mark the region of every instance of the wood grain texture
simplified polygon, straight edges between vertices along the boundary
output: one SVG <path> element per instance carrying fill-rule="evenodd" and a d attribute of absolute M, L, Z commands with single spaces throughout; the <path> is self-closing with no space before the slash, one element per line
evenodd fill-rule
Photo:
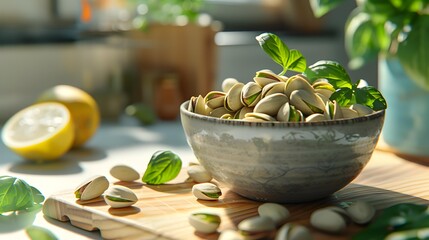
<path fill-rule="evenodd" d="M 206 201 L 196 200 L 192 194 L 191 189 L 194 183 L 186 181 L 186 173 L 182 173 L 173 183 L 156 186 L 151 186 L 136 182 L 129 183 L 123 182 L 112 183 L 130 187 L 139 196 L 139 200 L 134 206 L 120 209 L 112 209 L 100 198 L 86 202 L 76 201 L 72 190 L 49 197 L 44 204 L 44 214 L 52 218 L 62 221 L 69 221 L 75 226 L 90 231 L 99 229 L 102 237 L 106 239 L 218 239 L 219 233 L 205 235 L 196 233 L 188 223 L 188 215 L 194 211 L 208 211 L 218 213 L 222 220 L 219 231 L 227 229 L 235 229 L 239 222 L 246 218 L 257 215 L 257 208 L 261 203 L 244 198 L 221 186 L 223 193 L 222 197 L 217 201 Z M 314 210 L 326 206 L 334 205 L 344 201 L 361 200 L 368 201 L 379 210 L 398 203 L 409 202 L 424 204 L 429 204 L 429 169 L 425 165 L 406 160 L 394 154 L 376 149 L 370 162 L 357 179 L 340 191 L 327 198 L 312 202 L 299 204 L 284 204 L 291 212 L 290 222 L 302 224 L 308 227 L 313 233 L 315 239 L 348 239 L 363 227 L 352 223 L 343 234 L 332 235 L 316 230 L 309 225 L 309 217 Z"/>

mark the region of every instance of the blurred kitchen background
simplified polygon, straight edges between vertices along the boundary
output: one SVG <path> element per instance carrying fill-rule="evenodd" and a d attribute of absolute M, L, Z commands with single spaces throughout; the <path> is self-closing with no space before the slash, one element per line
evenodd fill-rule
<path fill-rule="evenodd" d="M 278 33 L 290 48 L 300 49 L 310 64 L 322 59 L 336 60 L 346 67 L 348 60 L 343 43 L 343 28 L 348 14 L 354 7 L 354 1 L 350 1 L 321 19 L 314 19 L 308 1 L 298 0 L 101 0 L 15 0 L 11 1 L 0 1 L 0 124 L 20 109 L 33 103 L 43 90 L 58 84 L 68 84 L 84 89 L 95 97 L 100 106 L 103 119 L 115 121 L 123 112 L 126 105 L 141 102 L 156 109 L 163 108 L 159 117 L 169 119 L 168 110 L 174 116 L 177 104 L 196 94 L 204 94 L 211 90 L 219 90 L 223 79 L 233 77 L 243 82 L 251 81 L 256 71 L 268 68 L 278 73 L 282 70 L 261 49 L 254 37 L 263 32 Z M 372 85 L 377 85 L 376 61 L 374 63 L 356 71 L 348 71 L 354 81 L 364 78 Z"/>

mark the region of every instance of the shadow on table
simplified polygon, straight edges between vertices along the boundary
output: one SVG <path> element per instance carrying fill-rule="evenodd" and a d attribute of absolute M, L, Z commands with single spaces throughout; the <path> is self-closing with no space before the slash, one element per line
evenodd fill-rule
<path fill-rule="evenodd" d="M 36 209 L 28 211 L 24 210 L 20 211 L 11 212 L 4 214 L 5 215 L 0 214 L 0 233 L 8 233 L 24 229 L 32 225 L 35 220 L 36 216 L 41 210 L 41 208 L 36 208 Z"/>
<path fill-rule="evenodd" d="M 318 209 L 329 206 L 335 206 L 342 202 L 350 202 L 359 200 L 367 202 L 374 206 L 379 211 L 385 208 L 401 203 L 410 203 L 427 205 L 429 204 L 429 200 L 397 192 L 379 188 L 358 184 L 351 183 L 346 187 L 328 197 L 315 201 L 303 203 L 289 204 L 282 204 L 287 207 L 291 214 L 289 221 L 306 225 L 308 225 L 310 217 L 312 212 Z M 240 221 L 246 218 L 257 215 L 257 207 L 261 202 L 252 201 L 258 205 L 252 208 L 252 207 L 245 210 L 242 209 L 241 212 L 237 212 L 237 208 L 233 207 L 234 202 L 229 203 L 230 207 L 225 211 L 236 227 Z M 224 194 L 224 199 L 233 198 L 237 198 L 237 195 L 231 191 L 229 191 Z M 239 206 L 244 203 L 236 200 L 236 204 Z"/>

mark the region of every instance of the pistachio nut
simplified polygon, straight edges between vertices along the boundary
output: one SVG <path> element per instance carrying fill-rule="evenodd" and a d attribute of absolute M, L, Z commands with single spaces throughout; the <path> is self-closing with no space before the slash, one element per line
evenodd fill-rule
<path fill-rule="evenodd" d="M 345 230 L 348 221 L 347 214 L 343 209 L 334 207 L 325 208 L 319 209 L 315 211 L 311 214 L 310 220 L 310 224 L 314 227 L 320 230 L 333 233 L 339 233 Z"/>
<path fill-rule="evenodd" d="M 315 113 L 310 115 L 306 118 L 305 117 L 305 122 L 316 122 L 325 121 L 327 120 L 324 115 L 325 114 Z"/>
<path fill-rule="evenodd" d="M 229 91 L 233 85 L 239 82 L 237 79 L 233 78 L 227 78 L 223 80 L 221 87 L 223 92 L 225 92 L 225 93 Z"/>
<path fill-rule="evenodd" d="M 195 104 L 193 104 L 193 112 L 199 114 L 204 115 L 208 115 L 211 110 L 205 103 L 204 99 L 200 94 L 199 96 L 195 98 Z"/>
<path fill-rule="evenodd" d="M 312 86 L 316 93 L 320 93 L 321 94 L 327 98 L 328 98 L 328 100 L 335 91 L 335 87 L 334 89 L 333 85 L 326 81 L 320 81 L 313 83 L 313 85 Z"/>
<path fill-rule="evenodd" d="M 285 93 L 289 98 L 294 90 L 302 90 L 307 91 L 313 93 L 314 91 L 313 87 L 311 85 L 306 77 L 301 74 L 297 74 L 289 78 L 287 82 L 286 83 L 285 89 Z"/>
<path fill-rule="evenodd" d="M 252 121 L 261 121 L 259 122 L 268 121 L 276 121 L 276 119 L 269 115 L 264 113 L 258 113 L 252 112 L 250 113 L 246 113 L 244 118 L 243 119 L 243 120 Z"/>
<path fill-rule="evenodd" d="M 274 73 L 271 70 L 265 69 L 264 70 L 257 71 L 255 76 L 253 79 L 255 82 L 263 88 L 266 85 L 270 83 L 277 82 L 282 82 L 285 80 L 278 75 Z"/>
<path fill-rule="evenodd" d="M 196 111 L 194 110 L 196 103 L 196 99 L 198 99 L 194 96 L 192 96 L 189 101 L 188 107 L 187 110 L 191 112 L 192 112 Z"/>
<path fill-rule="evenodd" d="M 276 93 L 271 95 L 270 95 L 260 100 L 253 110 L 254 113 L 263 113 L 272 116 L 276 116 L 279 111 L 280 107 L 284 104 L 289 101 L 288 97 L 284 94 L 280 93 Z"/>
<path fill-rule="evenodd" d="M 250 239 L 261 239 L 270 238 L 271 235 L 273 235 L 275 228 L 276 230 L 276 225 L 274 221 L 270 218 L 265 216 L 257 216 L 245 219 L 238 224 L 238 228 L 241 234 Z"/>
<path fill-rule="evenodd" d="M 124 186 L 118 185 L 114 185 L 107 189 L 104 195 L 105 202 L 113 208 L 119 208 L 126 207 L 130 206 L 134 204 L 138 201 L 138 199 L 136 195 L 131 189 Z"/>
<path fill-rule="evenodd" d="M 324 115 L 326 119 L 331 120 L 335 120 L 343 118 L 341 108 L 337 101 L 332 101 L 334 102 L 327 102 L 325 106 L 325 110 Z"/>
<path fill-rule="evenodd" d="M 188 218 L 189 224 L 198 232 L 207 234 L 216 232 L 221 222 L 221 218 L 218 215 L 210 213 L 199 212 L 195 212 L 195 213 L 190 214 Z"/>
<path fill-rule="evenodd" d="M 195 184 L 192 188 L 192 192 L 194 196 L 198 199 L 203 200 L 218 200 L 218 199 L 222 194 L 222 193 L 219 187 L 212 183 L 198 183 L 200 184 Z"/>
<path fill-rule="evenodd" d="M 241 101 L 241 92 L 244 86 L 244 84 L 242 83 L 237 83 L 233 85 L 227 93 L 225 97 L 224 104 L 224 106 L 227 110 L 231 112 L 235 112 L 241 108 L 243 107 L 243 105 Z"/>
<path fill-rule="evenodd" d="M 208 182 L 212 180 L 212 176 L 203 166 L 199 165 L 192 165 L 187 168 L 187 172 L 190 178 L 192 178 L 195 182 L 199 183 Z"/>
<path fill-rule="evenodd" d="M 246 113 L 254 112 L 253 111 L 254 108 L 250 107 L 244 107 L 240 109 L 234 114 L 233 118 L 236 119 L 242 119 L 244 118 Z"/>
<path fill-rule="evenodd" d="M 77 198 L 84 201 L 93 199 L 98 197 L 102 195 L 106 190 L 109 186 L 109 182 L 105 176 L 96 175 L 84 181 L 75 189 L 74 193 L 76 197 Z"/>
<path fill-rule="evenodd" d="M 212 91 L 208 93 L 207 94 L 204 99 L 205 103 L 209 108 L 214 109 L 219 107 L 223 107 L 224 105 L 225 94 L 224 92 L 216 91 Z"/>
<path fill-rule="evenodd" d="M 247 82 L 243 87 L 241 93 L 241 100 L 244 106 L 248 107 L 252 107 L 256 105 L 259 101 L 261 99 L 261 95 L 262 89 L 257 83 L 253 82 Z"/>
<path fill-rule="evenodd" d="M 286 83 L 284 82 L 274 82 L 268 84 L 263 87 L 261 97 L 263 98 L 269 95 L 276 93 L 283 93 L 284 95 L 285 91 Z"/>
<path fill-rule="evenodd" d="M 341 107 L 341 111 L 342 111 L 343 118 L 355 118 L 359 116 L 359 114 L 355 110 L 345 107 Z"/>
<path fill-rule="evenodd" d="M 365 224 L 371 221 L 375 214 L 375 209 L 373 206 L 366 202 L 362 201 L 357 201 L 355 202 L 354 202 L 349 206 L 345 209 L 352 221 L 358 224 Z"/>
<path fill-rule="evenodd" d="M 226 114 L 230 114 L 230 113 L 227 109 L 222 106 L 223 107 L 219 107 L 212 110 L 210 112 L 208 115 L 212 117 L 220 118 L 222 116 Z"/>
<path fill-rule="evenodd" d="M 331 101 L 329 98 L 322 94 L 318 92 L 315 92 L 315 93 L 319 98 L 320 96 L 320 100 L 321 99 L 323 103 L 326 103 Z"/>
<path fill-rule="evenodd" d="M 222 231 L 219 236 L 218 240 L 243 240 L 245 239 L 243 235 L 242 235 L 237 231 L 231 229 L 227 229 L 227 230 Z"/>
<path fill-rule="evenodd" d="M 132 181 L 137 180 L 140 178 L 140 174 L 134 169 L 131 167 L 124 165 L 116 165 L 110 169 L 110 174 L 117 179 L 121 181 Z"/>
<path fill-rule="evenodd" d="M 232 115 L 229 113 L 225 113 L 227 114 L 223 114 L 220 118 L 221 119 L 234 119 Z"/>
<path fill-rule="evenodd" d="M 357 112 L 359 116 L 364 116 L 370 114 L 374 112 L 375 111 L 370 108 L 364 105 L 360 104 L 354 104 L 350 106 L 350 109 L 355 110 Z"/>
<path fill-rule="evenodd" d="M 276 117 L 278 121 L 287 122 L 300 122 L 304 121 L 304 117 L 301 111 L 297 110 L 294 106 L 290 105 L 289 102 L 287 102 L 280 107 Z"/>
<path fill-rule="evenodd" d="M 301 225 L 289 223 L 284 225 L 278 230 L 276 235 L 275 240 L 312 240 L 313 238 L 310 231 L 305 227 Z"/>
<path fill-rule="evenodd" d="M 282 224 L 289 218 L 290 214 L 290 213 L 288 209 L 282 205 L 275 203 L 263 203 L 265 204 L 261 204 L 258 208 L 258 212 L 260 216 L 263 216 L 271 218 L 277 226 L 278 225 Z"/>
<path fill-rule="evenodd" d="M 295 90 L 291 93 L 290 98 L 290 103 L 295 106 L 295 108 L 299 110 L 306 116 L 308 116 L 314 113 L 323 113 L 325 108 L 325 106 L 323 102 L 320 97 L 317 96 L 314 92 L 303 90 Z"/>

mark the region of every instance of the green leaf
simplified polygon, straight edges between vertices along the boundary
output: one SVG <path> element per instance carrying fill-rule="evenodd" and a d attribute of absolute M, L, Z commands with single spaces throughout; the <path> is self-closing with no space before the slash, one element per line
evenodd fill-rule
<path fill-rule="evenodd" d="M 362 88 L 357 88 L 355 92 L 356 99 L 356 103 L 368 106 L 369 107 L 376 111 L 386 109 L 387 105 L 386 101 L 380 92 L 375 88 L 371 86 L 367 86 Z"/>
<path fill-rule="evenodd" d="M 318 79 L 326 79 L 329 83 L 333 85 L 335 89 L 344 88 L 352 88 L 351 80 L 346 70 L 338 63 L 334 61 L 329 61 L 323 60 L 317 62 L 306 69 L 304 73 L 311 82 L 313 82 Z"/>
<path fill-rule="evenodd" d="M 354 94 L 352 89 L 350 88 L 341 88 L 339 89 L 338 89 L 331 95 L 330 100 L 334 101 L 335 100 L 341 106 L 347 107 L 355 103 L 354 98 Z"/>
<path fill-rule="evenodd" d="M 399 11 L 390 1 L 386 0 L 364 0 L 366 1 L 362 1 L 361 8 L 362 6 L 362 11 L 367 13 L 371 15 L 371 18 L 373 22 L 379 24 L 383 24 L 389 19 L 393 16 L 395 16 Z"/>
<path fill-rule="evenodd" d="M 425 228 L 429 227 L 429 214 L 428 207 L 424 205 L 420 205 L 409 203 L 402 203 L 390 207 L 383 210 L 381 214 L 366 228 L 354 236 L 353 235 L 353 240 L 373 240 L 384 239 L 388 235 L 393 232 L 400 232 L 406 230 Z"/>
<path fill-rule="evenodd" d="M 170 151 L 156 151 L 151 158 L 147 168 L 142 178 L 142 181 L 148 184 L 162 184 L 167 182 L 177 177 L 180 171 L 182 166 L 182 162 L 178 155 Z"/>
<path fill-rule="evenodd" d="M 411 79 L 415 81 L 416 84 L 424 88 L 429 90 L 429 48 L 427 45 L 429 41 L 429 15 L 419 15 L 419 16 L 412 25 L 412 29 L 405 40 L 399 44 L 398 51 L 398 56 L 399 60 L 405 71 Z"/>
<path fill-rule="evenodd" d="M 338 6 L 341 3 L 346 1 L 344 0 L 310 0 L 310 4 L 313 12 L 316 17 L 321 17 Z"/>
<path fill-rule="evenodd" d="M 27 228 L 26 227 L 26 232 L 30 239 L 33 240 L 57 240 L 58 238 L 50 231 L 49 230 L 42 227 L 35 226 L 31 226 Z"/>
<path fill-rule="evenodd" d="M 31 186 L 30 185 L 34 201 L 34 203 L 42 203 L 45 199 L 45 198 L 41 192 L 37 189 Z"/>
<path fill-rule="evenodd" d="M 24 181 L 14 177 L 6 176 L 0 176 L 0 214 L 5 212 L 21 210 L 31 207 L 34 205 L 33 191 L 30 185 L 29 185 Z"/>
<path fill-rule="evenodd" d="M 391 4 L 396 8 L 402 11 L 417 12 L 418 12 L 423 10 L 425 6 L 425 2 L 421 0 L 409 0 L 405 1 L 401 0 L 390 0 Z"/>
<path fill-rule="evenodd" d="M 301 52 L 297 50 L 289 50 L 288 46 L 276 35 L 271 33 L 263 33 L 255 37 L 261 47 L 272 59 L 272 60 L 284 68 L 279 75 L 283 75 L 288 70 L 299 72 L 303 72 L 306 67 L 306 61 Z"/>

